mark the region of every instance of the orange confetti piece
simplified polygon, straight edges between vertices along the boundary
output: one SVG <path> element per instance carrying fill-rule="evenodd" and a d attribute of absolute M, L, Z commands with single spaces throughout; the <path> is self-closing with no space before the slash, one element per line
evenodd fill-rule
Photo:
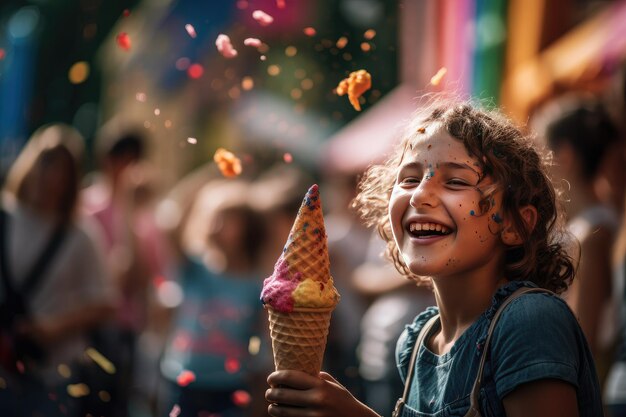
<path fill-rule="evenodd" d="M 348 41 L 348 38 L 346 37 L 341 37 L 337 40 L 336 45 L 336 46 L 338 49 L 342 49 L 347 45 Z"/>
<path fill-rule="evenodd" d="M 215 43 L 218 50 L 224 58 L 233 58 L 237 56 L 238 52 L 234 49 L 228 36 L 224 34 L 220 34 L 217 38 Z"/>
<path fill-rule="evenodd" d="M 221 173 L 226 177 L 234 177 L 240 175 L 242 171 L 242 167 L 240 159 L 235 156 L 232 152 L 230 152 L 223 148 L 218 148 L 215 153 L 214 160 L 219 168 Z"/>
<path fill-rule="evenodd" d="M 364 33 L 364 37 L 366 40 L 370 40 L 373 39 L 376 35 L 376 31 L 373 29 L 369 29 Z"/>
<path fill-rule="evenodd" d="M 316 29 L 312 27 L 307 27 L 303 29 L 304 34 L 307 36 L 312 37 L 316 35 Z"/>
<path fill-rule="evenodd" d="M 186 23 L 185 28 L 187 32 L 191 38 L 196 38 L 197 36 L 197 34 L 193 25 L 189 24 L 187 24 Z"/>
<path fill-rule="evenodd" d="M 194 372 L 187 370 L 183 370 L 177 377 L 177 384 L 182 387 L 188 386 L 188 385 L 196 380 L 196 377 Z"/>
<path fill-rule="evenodd" d="M 118 46 L 122 49 L 128 52 L 131 48 L 131 40 L 129 35 L 125 32 L 120 32 L 116 37 L 116 42 Z"/>
<path fill-rule="evenodd" d="M 438 70 L 438 72 L 431 78 L 430 83 L 434 86 L 438 86 L 447 72 L 447 67 L 443 67 Z"/>
<path fill-rule="evenodd" d="M 261 26 L 268 26 L 273 23 L 274 18 L 268 14 L 261 10 L 255 10 L 252 14 L 253 19 L 257 21 Z"/>
<path fill-rule="evenodd" d="M 335 90 L 338 95 L 342 96 L 347 93 L 350 102 L 357 112 L 361 110 L 359 99 L 364 92 L 371 88 L 371 76 L 366 70 L 360 70 L 350 73 L 349 77 L 341 81 Z"/>

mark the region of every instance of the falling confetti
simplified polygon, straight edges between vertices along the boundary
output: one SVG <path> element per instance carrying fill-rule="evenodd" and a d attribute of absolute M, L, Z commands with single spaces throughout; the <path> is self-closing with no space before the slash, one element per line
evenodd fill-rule
<path fill-rule="evenodd" d="M 336 47 L 339 49 L 343 49 L 347 44 L 348 43 L 348 39 L 345 37 L 340 37 L 337 41 L 336 43 Z"/>
<path fill-rule="evenodd" d="M 349 77 L 341 81 L 335 90 L 338 95 L 342 96 L 347 93 L 350 102 L 355 109 L 355 110 L 360 111 L 361 109 L 359 101 L 359 97 L 366 91 L 371 88 L 371 76 L 366 70 L 359 70 L 354 72 L 350 73 Z"/>
<path fill-rule="evenodd" d="M 276 2 L 277 8 L 282 9 L 283 9 L 287 6 L 286 5 L 284 0 L 276 0 Z"/>
<path fill-rule="evenodd" d="M 251 396 L 250 395 L 247 391 L 243 390 L 236 390 L 236 391 L 232 393 L 231 398 L 232 401 L 236 406 L 241 407 L 246 407 L 250 404 L 251 400 Z"/>
<path fill-rule="evenodd" d="M 312 37 L 316 35 L 316 29 L 312 27 L 307 27 L 303 29 L 304 34 L 307 36 Z"/>
<path fill-rule="evenodd" d="M 362 42 L 360 46 L 362 51 L 365 52 L 369 52 L 371 49 L 371 44 L 370 44 L 367 42 Z"/>
<path fill-rule="evenodd" d="M 72 397 L 77 398 L 83 397 L 89 395 L 90 391 L 88 386 L 86 384 L 82 383 L 78 383 L 76 384 L 70 384 L 67 386 L 67 390 L 68 394 Z"/>
<path fill-rule="evenodd" d="M 187 70 L 187 73 L 190 78 L 195 79 L 201 78 L 204 72 L 204 69 L 202 65 L 195 63 L 196 64 L 192 64 Z"/>
<path fill-rule="evenodd" d="M 240 368 L 240 363 L 237 359 L 233 358 L 227 358 L 225 362 L 225 369 L 227 372 L 232 374 L 237 372 Z"/>
<path fill-rule="evenodd" d="M 25 367 L 23 362 L 19 360 L 17 361 L 16 362 L 16 367 L 18 371 L 20 374 L 24 374 L 25 370 Z"/>
<path fill-rule="evenodd" d="M 186 23 L 185 28 L 188 34 L 191 38 L 196 38 L 197 36 L 197 34 L 193 25 L 189 24 L 187 24 Z"/>
<path fill-rule="evenodd" d="M 237 50 L 234 49 L 228 36 L 224 34 L 220 34 L 217 38 L 215 43 L 219 52 L 226 58 L 233 58 L 237 56 Z"/>
<path fill-rule="evenodd" d="M 242 171 L 241 160 L 232 153 L 223 148 L 218 148 L 214 155 L 214 160 L 217 164 L 220 171 L 225 177 L 234 177 L 240 175 Z"/>
<path fill-rule="evenodd" d="M 273 17 L 266 13 L 261 10 L 255 10 L 252 14 L 253 19 L 257 21 L 261 26 L 269 26 L 274 21 Z"/>
<path fill-rule="evenodd" d="M 259 39 L 255 38 L 246 38 L 244 41 L 244 45 L 253 47 L 258 48 L 262 45 L 262 43 Z"/>
<path fill-rule="evenodd" d="M 97 364 L 106 372 L 113 375 L 116 371 L 115 365 L 94 348 L 91 347 L 86 349 L 85 353 Z"/>
<path fill-rule="evenodd" d="M 447 72 L 447 67 L 443 67 L 438 70 L 438 72 L 431 78 L 430 83 L 434 86 L 438 86 Z"/>
<path fill-rule="evenodd" d="M 248 352 L 253 356 L 258 354 L 260 350 L 261 340 L 258 336 L 251 336 L 249 340 L 248 348 Z"/>
<path fill-rule="evenodd" d="M 111 395 L 106 391 L 102 390 L 98 392 L 98 397 L 99 397 L 101 401 L 106 402 L 104 403 L 110 402 L 111 398 Z"/>
<path fill-rule="evenodd" d="M 187 140 L 187 142 L 194 145 L 197 144 L 197 139 L 192 137 L 188 137 Z"/>
<path fill-rule="evenodd" d="M 136 100 L 140 102 L 146 102 L 147 98 L 146 94 L 141 92 L 137 92 L 135 96 Z"/>
<path fill-rule="evenodd" d="M 251 77 L 247 76 L 242 79 L 241 86 L 243 90 L 248 91 L 254 88 L 254 81 Z"/>
<path fill-rule="evenodd" d="M 183 370 L 177 377 L 177 384 L 182 387 L 188 386 L 188 385 L 196 380 L 196 377 L 194 372 L 187 370 Z"/>
<path fill-rule="evenodd" d="M 185 57 L 178 58 L 175 64 L 176 69 L 183 71 L 187 69 L 190 65 L 191 63 L 189 58 Z"/>
<path fill-rule="evenodd" d="M 130 16 L 130 10 L 128 9 L 124 9 L 123 12 L 123 16 L 126 17 Z"/>
<path fill-rule="evenodd" d="M 131 47 L 131 40 L 129 35 L 125 32 L 120 32 L 116 37 L 116 42 L 118 46 L 122 49 L 126 51 L 129 51 Z"/>
<path fill-rule="evenodd" d="M 71 377 L 71 370 L 69 366 L 65 364 L 60 364 L 57 366 L 57 370 L 59 374 L 60 375 L 64 378 L 68 378 Z"/>
<path fill-rule="evenodd" d="M 169 414 L 169 417 L 177 417 L 180 415 L 181 411 L 181 409 L 179 405 L 177 404 L 175 404 Z"/>
<path fill-rule="evenodd" d="M 369 29 L 364 33 L 364 37 L 366 40 L 370 40 L 373 39 L 376 35 L 376 31 L 373 29 Z"/>
<path fill-rule="evenodd" d="M 285 153 L 283 156 L 283 158 L 284 162 L 289 164 L 290 163 L 293 161 L 293 156 L 289 153 Z"/>
<path fill-rule="evenodd" d="M 5 50 L 2 48 L 0 48 L 0 60 L 4 59 L 6 55 L 6 54 Z"/>
<path fill-rule="evenodd" d="M 84 61 L 80 61 L 73 64 L 70 69 L 68 73 L 68 77 L 69 81 L 73 84 L 80 84 L 84 82 L 88 77 L 90 72 L 90 68 L 88 63 Z"/>

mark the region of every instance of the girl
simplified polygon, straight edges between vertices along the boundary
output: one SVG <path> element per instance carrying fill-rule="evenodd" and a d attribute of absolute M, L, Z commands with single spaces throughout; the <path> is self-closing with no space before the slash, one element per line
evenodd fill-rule
<path fill-rule="evenodd" d="M 420 314 L 405 330 L 397 343 L 396 358 L 401 377 L 409 387 L 401 416 L 465 416 L 470 406 L 470 396 L 478 371 L 490 324 L 498 308 L 513 292 L 522 287 L 538 287 L 561 293 L 570 284 L 575 268 L 564 250 L 555 191 L 545 173 L 545 163 L 527 138 L 508 121 L 498 114 L 461 103 L 443 103 L 439 100 L 413 119 L 396 154 L 383 165 L 371 167 L 362 181 L 355 205 L 369 224 L 376 226 L 387 243 L 387 252 L 400 272 L 420 285 L 432 285 L 437 305 Z M 557 296 L 545 292 L 522 295 L 506 307 L 492 333 L 479 386 L 477 410 L 484 416 L 601 416 L 602 412 L 598 383 L 592 357 L 579 325 L 565 303 Z M 358 401 L 329 375 L 323 372 L 316 378 L 294 371 L 276 371 L 267 378 L 271 387 L 266 393 L 270 414 L 279 417 L 304 416 L 377 416 L 372 410 Z M 422 328 L 438 312 L 439 318 L 423 336 L 423 344 L 415 343 Z M 414 366 L 409 366 L 414 348 L 417 354 Z"/>

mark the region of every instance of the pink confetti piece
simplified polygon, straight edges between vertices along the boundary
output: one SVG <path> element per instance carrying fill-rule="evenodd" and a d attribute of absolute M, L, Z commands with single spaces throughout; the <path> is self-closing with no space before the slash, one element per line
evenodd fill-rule
<path fill-rule="evenodd" d="M 266 13 L 261 10 L 255 10 L 252 14 L 253 19 L 257 21 L 261 26 L 269 26 L 274 21 L 273 17 Z"/>
<path fill-rule="evenodd" d="M 228 59 L 233 58 L 237 56 L 237 50 L 234 49 L 228 36 L 224 34 L 220 34 L 217 38 L 215 43 L 217 48 L 221 55 Z"/>
<path fill-rule="evenodd" d="M 116 37 L 116 42 L 118 46 L 126 51 L 129 51 L 131 47 L 131 40 L 129 35 L 125 32 L 120 32 Z"/>
<path fill-rule="evenodd" d="M 316 35 L 316 29 L 312 27 L 307 27 L 303 29 L 304 34 L 307 36 L 312 37 Z"/>
<path fill-rule="evenodd" d="M 195 381 L 196 379 L 195 373 L 191 371 L 187 370 L 184 370 L 178 375 L 177 380 L 177 384 L 182 387 L 184 387 Z"/>
<path fill-rule="evenodd" d="M 179 405 L 177 404 L 175 404 L 169 414 L 169 417 L 177 417 L 180 415 L 181 411 L 181 409 Z"/>
<path fill-rule="evenodd" d="M 240 363 L 237 359 L 233 358 L 227 358 L 225 362 L 225 369 L 228 373 L 232 374 L 237 372 L 240 368 Z"/>
<path fill-rule="evenodd" d="M 276 4 L 279 9 L 284 9 L 286 6 L 285 1 L 283 0 L 276 0 Z"/>
<path fill-rule="evenodd" d="M 262 44 L 262 43 L 259 39 L 255 38 L 246 38 L 244 41 L 244 45 L 247 46 L 255 47 L 256 48 L 260 47 Z"/>
<path fill-rule="evenodd" d="M 283 155 L 283 159 L 285 163 L 291 163 L 293 161 L 293 157 L 290 153 L 286 153 Z"/>
<path fill-rule="evenodd" d="M 193 25 L 189 24 L 187 24 L 186 23 L 185 28 L 187 32 L 191 38 L 196 38 L 197 36 L 197 34 Z"/>

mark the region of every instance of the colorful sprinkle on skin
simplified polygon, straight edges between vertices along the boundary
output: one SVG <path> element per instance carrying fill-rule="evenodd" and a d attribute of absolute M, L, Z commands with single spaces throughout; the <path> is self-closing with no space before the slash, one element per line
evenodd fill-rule
<path fill-rule="evenodd" d="M 122 49 L 128 52 L 131 48 L 131 40 L 129 35 L 125 32 L 120 32 L 116 37 L 116 42 L 118 46 Z"/>

